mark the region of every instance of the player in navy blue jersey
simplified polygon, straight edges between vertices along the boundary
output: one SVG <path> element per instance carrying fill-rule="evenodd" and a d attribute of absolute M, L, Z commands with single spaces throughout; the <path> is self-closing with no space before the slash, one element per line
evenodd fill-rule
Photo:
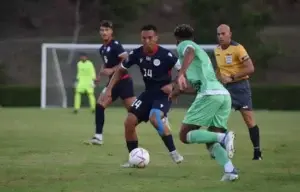
<path fill-rule="evenodd" d="M 122 64 L 115 73 L 109 84 L 105 93 L 104 100 L 111 100 L 113 87 L 117 84 L 123 75 L 127 73 L 127 69 L 136 64 L 139 67 L 142 74 L 145 85 L 145 91 L 141 93 L 137 99 L 133 102 L 129 111 L 128 116 L 124 123 L 125 127 L 125 135 L 127 146 L 129 152 L 138 147 L 138 140 L 136 132 L 136 126 L 142 121 L 146 122 L 149 120 L 161 137 L 165 145 L 168 149 L 172 158 L 175 163 L 179 163 L 183 161 L 183 157 L 177 152 L 174 144 L 172 135 L 168 126 L 165 121 L 165 118 L 171 106 L 171 102 L 168 97 L 168 96 L 172 89 L 171 80 L 172 82 L 171 70 L 176 64 L 178 60 L 170 51 L 157 45 L 157 30 L 155 26 L 151 25 L 147 25 L 141 28 L 141 37 L 143 46 L 133 50 L 129 55 L 127 61 Z M 122 167 L 133 167 L 129 163 L 125 163 Z"/>
<path fill-rule="evenodd" d="M 85 143 L 99 145 L 103 144 L 103 139 L 102 132 L 103 134 L 104 116 L 104 112 L 107 107 L 118 98 L 121 98 L 126 109 L 128 110 L 135 99 L 133 84 L 132 80 L 127 72 L 122 74 L 119 82 L 115 84 L 111 91 L 111 97 L 106 100 L 101 99 L 106 90 L 106 86 L 103 90 L 102 93 L 98 99 L 96 106 L 95 119 L 96 129 L 94 137 L 90 140 Z M 128 56 L 122 45 L 117 41 L 113 39 L 113 22 L 105 20 L 100 23 L 100 30 L 99 32 L 103 41 L 103 45 L 101 47 L 99 51 L 104 63 L 101 70 L 97 80 L 99 81 L 101 75 L 108 76 L 110 80 L 114 73 L 118 68 L 118 67 Z"/>

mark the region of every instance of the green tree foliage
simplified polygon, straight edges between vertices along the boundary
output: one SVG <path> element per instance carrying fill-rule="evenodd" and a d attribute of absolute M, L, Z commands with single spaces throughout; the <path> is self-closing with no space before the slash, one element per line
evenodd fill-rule
<path fill-rule="evenodd" d="M 189 12 L 194 21 L 195 28 L 197 32 L 196 41 L 200 43 L 209 43 L 216 42 L 216 30 L 217 26 L 223 23 L 230 25 L 233 32 L 233 39 L 244 45 L 250 53 L 257 66 L 260 66 L 262 70 L 267 70 L 270 59 L 277 55 L 277 48 L 276 46 L 263 43 L 259 36 L 259 32 L 267 25 L 271 23 L 272 19 L 272 7 L 264 1 L 258 0 L 228 0 L 224 1 L 200 0 L 187 0 L 186 4 Z"/>

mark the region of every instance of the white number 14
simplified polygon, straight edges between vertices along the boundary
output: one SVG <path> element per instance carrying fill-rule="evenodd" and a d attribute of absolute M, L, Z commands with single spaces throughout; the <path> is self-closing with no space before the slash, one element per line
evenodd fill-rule
<path fill-rule="evenodd" d="M 143 68 L 144 72 L 144 75 L 142 76 L 147 77 L 152 77 L 152 70 L 151 69 L 147 69 Z"/>

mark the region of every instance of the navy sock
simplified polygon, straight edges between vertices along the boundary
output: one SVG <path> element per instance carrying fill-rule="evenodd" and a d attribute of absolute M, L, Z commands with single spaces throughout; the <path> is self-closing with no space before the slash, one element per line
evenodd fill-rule
<path fill-rule="evenodd" d="M 138 148 L 138 141 L 126 141 L 127 146 L 129 153 L 136 148 Z"/>
<path fill-rule="evenodd" d="M 105 108 L 102 105 L 98 104 L 96 106 L 95 116 L 96 130 L 96 134 L 102 134 L 103 130 L 104 120 L 105 117 L 104 112 Z"/>
<path fill-rule="evenodd" d="M 255 151 L 260 151 L 260 137 L 259 128 L 256 124 L 254 127 L 250 128 L 249 129 L 250 138 L 251 140 Z"/>
<path fill-rule="evenodd" d="M 175 147 L 172 135 L 166 135 L 168 136 L 163 136 L 161 137 L 166 147 L 168 148 L 169 152 L 171 152 L 177 149 L 175 148 L 177 147 Z"/>

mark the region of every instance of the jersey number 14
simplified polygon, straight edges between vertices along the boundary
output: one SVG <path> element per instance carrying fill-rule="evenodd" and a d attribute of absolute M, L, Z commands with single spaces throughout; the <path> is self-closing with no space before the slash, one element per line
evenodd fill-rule
<path fill-rule="evenodd" d="M 143 76 L 146 77 L 152 77 L 152 70 L 151 69 L 147 69 L 143 68 L 144 73 Z"/>

